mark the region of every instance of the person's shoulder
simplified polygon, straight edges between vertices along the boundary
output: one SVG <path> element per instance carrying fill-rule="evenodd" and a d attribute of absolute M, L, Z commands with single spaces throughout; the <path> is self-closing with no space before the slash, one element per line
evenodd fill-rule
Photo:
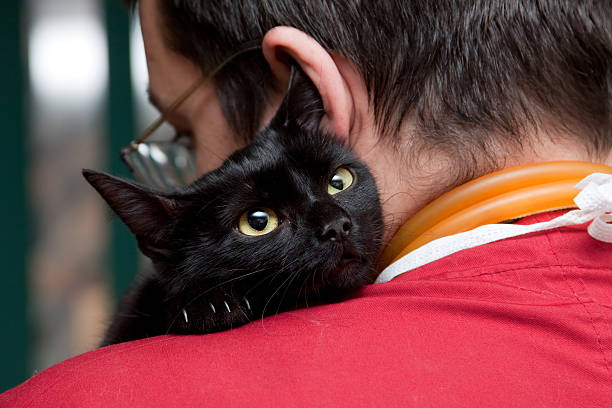
<path fill-rule="evenodd" d="M 612 348 L 600 339 L 611 334 L 605 322 L 612 320 L 612 311 L 606 307 L 606 287 L 612 268 L 610 249 L 592 240 L 582 226 L 506 240 L 463 251 L 400 276 L 387 283 L 367 286 L 350 300 L 272 315 L 232 330 L 200 336 L 162 336 L 102 348 L 62 362 L 0 396 L 0 406 L 29 407 L 57 405 L 134 407 L 155 406 L 215 405 L 306 406 L 391 406 L 422 405 L 451 406 L 503 405 L 512 400 L 515 406 L 605 406 L 609 401 L 609 364 Z"/>

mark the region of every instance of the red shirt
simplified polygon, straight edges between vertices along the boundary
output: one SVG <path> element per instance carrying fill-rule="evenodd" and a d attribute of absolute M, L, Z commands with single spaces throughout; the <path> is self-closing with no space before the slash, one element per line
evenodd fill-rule
<path fill-rule="evenodd" d="M 0 407 L 90 407 L 291 406 L 384 406 L 453 407 L 458 406 L 565 407 L 612 407 L 612 245 L 594 240 L 586 233 L 584 225 L 518 237 L 462 251 L 398 277 L 387 283 L 368 286 L 354 300 L 284 313 L 226 332 L 200 336 L 164 336 L 125 343 L 86 353 L 53 366 L 0 396 Z M 531 223 L 552 219 L 552 214 L 533 216 L 521 223 Z"/>

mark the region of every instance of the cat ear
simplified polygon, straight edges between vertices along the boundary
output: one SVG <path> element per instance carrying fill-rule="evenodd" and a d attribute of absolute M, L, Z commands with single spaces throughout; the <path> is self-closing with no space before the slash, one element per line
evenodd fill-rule
<path fill-rule="evenodd" d="M 345 78 L 344 65 L 337 62 L 331 53 L 324 48 L 320 43 L 299 29 L 286 26 L 278 26 L 269 30 L 264 36 L 262 43 L 262 51 L 272 71 L 280 83 L 286 83 L 289 76 L 289 61 L 298 65 L 311 84 L 315 87 L 321 104 L 318 124 L 319 128 L 331 134 L 344 143 L 348 142 L 351 125 L 355 115 L 355 105 L 352 91 Z M 308 112 L 309 106 L 302 106 L 304 112 Z"/>
<path fill-rule="evenodd" d="M 98 192 L 123 222 L 137 238 L 140 249 L 147 256 L 154 260 L 159 260 L 168 256 L 173 246 L 173 241 L 170 237 L 176 218 L 181 212 L 181 203 L 170 196 L 122 179 L 101 172 L 85 169 L 81 172 L 85 178 Z"/>
<path fill-rule="evenodd" d="M 318 129 L 322 118 L 325 113 L 322 100 L 316 88 L 309 78 L 296 63 L 290 65 L 290 77 L 286 92 L 282 102 L 275 116 L 270 123 L 270 127 L 285 127 L 294 124 L 300 127 L 314 131 Z"/>

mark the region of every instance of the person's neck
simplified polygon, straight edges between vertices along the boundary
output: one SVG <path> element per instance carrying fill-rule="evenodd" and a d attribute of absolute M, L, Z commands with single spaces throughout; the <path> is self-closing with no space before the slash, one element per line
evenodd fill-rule
<path fill-rule="evenodd" d="M 457 180 L 454 176 L 453 167 L 460 164 L 455 164 L 443 155 L 438 156 L 433 155 L 425 160 L 420 160 L 421 166 L 409 165 L 405 161 L 395 162 L 403 169 L 393 169 L 391 164 L 387 164 L 386 176 L 378 177 L 379 186 L 385 219 L 386 231 L 384 238 L 385 246 L 402 225 L 408 221 L 414 214 L 431 202 L 452 189 L 470 180 Z M 612 166 L 612 151 L 607 155 L 596 157 L 589 155 L 585 148 L 577 144 L 567 143 L 548 143 L 536 146 L 527 153 L 523 152 L 506 157 L 498 167 L 474 171 L 472 179 L 483 176 L 492 172 L 526 164 L 555 161 L 580 161 L 598 163 Z M 389 174 L 399 176 L 394 179 Z"/>
<path fill-rule="evenodd" d="M 379 262 L 381 266 L 389 265 L 394 260 L 434 240 L 474 229 L 487 224 L 494 224 L 522 218 L 530 215 L 573 208 L 576 204 L 575 198 L 578 193 L 575 187 L 586 177 L 595 173 L 612 174 L 612 166 L 582 161 L 568 161 L 564 160 L 526 164 L 497 171 L 472 180 L 455 188 L 429 203 L 405 222 L 389 242 L 382 255 Z"/>

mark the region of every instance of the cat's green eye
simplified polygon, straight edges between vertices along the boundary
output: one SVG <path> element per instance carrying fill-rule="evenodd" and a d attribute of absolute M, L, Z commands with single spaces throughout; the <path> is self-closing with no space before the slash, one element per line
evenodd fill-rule
<path fill-rule="evenodd" d="M 328 194 L 333 195 L 345 190 L 351 185 L 353 184 L 354 178 L 351 172 L 347 169 L 343 167 L 339 167 L 334 173 L 330 179 L 328 185 Z"/>
<path fill-rule="evenodd" d="M 239 220 L 238 226 L 238 230 L 242 233 L 249 236 L 258 236 L 270 233 L 272 231 L 278 227 L 279 220 L 275 212 L 268 208 L 256 208 L 243 213 Z"/>

